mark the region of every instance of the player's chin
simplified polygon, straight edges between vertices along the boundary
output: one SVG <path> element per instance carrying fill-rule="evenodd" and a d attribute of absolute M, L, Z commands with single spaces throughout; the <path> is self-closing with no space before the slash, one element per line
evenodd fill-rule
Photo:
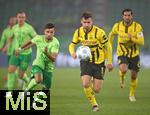
<path fill-rule="evenodd" d="M 51 40 L 51 37 L 47 37 L 47 40 Z"/>

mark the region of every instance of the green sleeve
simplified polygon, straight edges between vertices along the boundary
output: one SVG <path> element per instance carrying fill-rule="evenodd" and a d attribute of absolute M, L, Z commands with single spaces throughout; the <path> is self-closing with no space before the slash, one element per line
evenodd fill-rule
<path fill-rule="evenodd" d="M 31 40 L 32 43 L 37 44 L 38 42 L 42 42 L 40 40 L 40 37 L 36 36 Z"/>
<path fill-rule="evenodd" d="M 59 42 L 56 42 L 53 46 L 51 50 L 51 52 L 56 53 L 60 52 L 59 51 L 59 46 L 60 48 Z"/>
<path fill-rule="evenodd" d="M 29 34 L 32 39 L 35 35 L 36 36 L 37 33 L 36 32 L 32 26 L 31 25 Z"/>
<path fill-rule="evenodd" d="M 5 35 L 5 31 L 3 31 L 2 36 L 0 42 L 0 48 L 2 48 L 6 42 L 6 38 L 7 39 Z"/>

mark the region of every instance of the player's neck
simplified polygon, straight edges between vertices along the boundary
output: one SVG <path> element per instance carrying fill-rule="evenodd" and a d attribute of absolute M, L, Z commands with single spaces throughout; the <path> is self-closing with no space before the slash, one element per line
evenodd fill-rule
<path fill-rule="evenodd" d="M 46 43 L 47 42 L 51 42 L 53 38 L 52 36 L 50 39 L 45 38 Z"/>
<path fill-rule="evenodd" d="M 20 22 L 19 27 L 21 27 L 25 24 L 23 23 L 21 23 Z"/>
<path fill-rule="evenodd" d="M 12 29 L 13 25 L 8 25 L 8 28 Z"/>
<path fill-rule="evenodd" d="M 87 33 L 91 31 L 93 27 L 92 25 L 90 28 L 88 28 L 84 29 L 84 32 Z"/>
<path fill-rule="evenodd" d="M 128 22 L 124 22 L 126 21 L 123 22 L 125 26 L 130 26 L 132 23 L 132 21 Z"/>

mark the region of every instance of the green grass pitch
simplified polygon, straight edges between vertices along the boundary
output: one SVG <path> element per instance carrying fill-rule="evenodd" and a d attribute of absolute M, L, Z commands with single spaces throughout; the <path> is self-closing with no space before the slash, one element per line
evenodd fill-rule
<path fill-rule="evenodd" d="M 96 94 L 96 98 L 100 106 L 100 111 L 95 113 L 92 112 L 91 107 L 84 94 L 81 83 L 80 74 L 79 68 L 56 68 L 54 72 L 54 74 L 51 92 L 51 115 L 150 115 L 150 69 L 142 69 L 139 73 L 138 79 L 139 81 L 136 94 L 137 101 L 135 102 L 129 102 L 128 97 L 129 88 L 130 80 L 130 73 L 129 71 L 126 75 L 126 81 L 125 88 L 121 89 L 119 84 L 118 69 L 114 69 L 113 71 L 109 73 L 106 71 L 104 82 L 101 92 L 98 94 Z M 0 89 L 2 89 L 4 84 L 2 77 L 6 74 L 6 69 L 4 69 L 0 68 Z"/>

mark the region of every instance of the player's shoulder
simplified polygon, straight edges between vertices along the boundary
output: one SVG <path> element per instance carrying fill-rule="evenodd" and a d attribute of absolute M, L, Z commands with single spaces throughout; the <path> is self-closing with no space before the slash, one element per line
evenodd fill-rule
<path fill-rule="evenodd" d="M 81 26 L 75 29 L 75 33 L 77 33 L 82 30 L 83 30 L 83 27 Z"/>
<path fill-rule="evenodd" d="M 25 21 L 24 26 L 29 28 L 33 28 L 32 25 L 26 22 Z"/>
<path fill-rule="evenodd" d="M 11 28 L 13 29 L 18 28 L 18 26 L 20 25 L 16 24 Z"/>
<path fill-rule="evenodd" d="M 3 33 L 7 33 L 7 31 L 11 30 L 9 29 L 11 28 L 7 27 L 3 29 Z"/>
<path fill-rule="evenodd" d="M 143 27 L 142 26 L 139 22 L 135 21 L 133 21 L 134 24 L 139 27 Z"/>
<path fill-rule="evenodd" d="M 118 26 L 123 24 L 123 21 L 122 20 L 120 21 L 115 22 L 113 26 L 114 28 L 118 27 Z"/>
<path fill-rule="evenodd" d="M 101 33 L 105 33 L 104 29 L 101 27 L 94 25 L 93 26 L 93 30 L 94 30 Z"/>
<path fill-rule="evenodd" d="M 59 44 L 59 40 L 55 37 L 53 35 L 53 42 L 57 44 Z"/>
<path fill-rule="evenodd" d="M 45 35 L 37 35 L 32 39 L 35 39 L 39 41 L 42 41 L 44 36 Z"/>

